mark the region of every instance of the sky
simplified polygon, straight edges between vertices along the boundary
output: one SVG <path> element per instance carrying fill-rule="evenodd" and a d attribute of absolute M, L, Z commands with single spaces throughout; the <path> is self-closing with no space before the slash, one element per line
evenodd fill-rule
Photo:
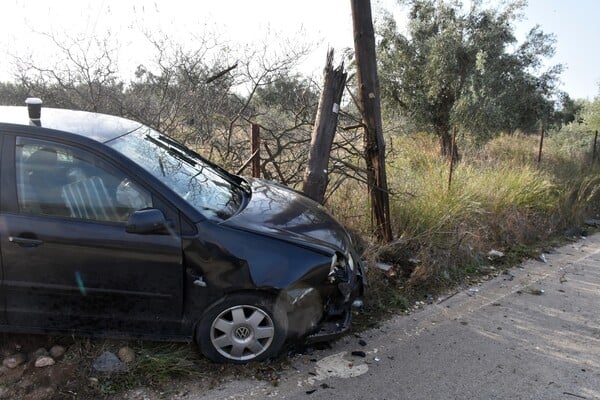
<path fill-rule="evenodd" d="M 208 1 L 170 0 L 51 0 L 3 0 L 1 10 L 3 22 L 0 26 L 0 81 L 12 80 L 12 56 L 32 53 L 52 61 L 54 49 L 41 33 L 52 33 L 57 37 L 104 37 L 108 30 L 118 41 L 120 74 L 130 78 L 137 65 L 149 62 L 152 56 L 150 47 L 142 32 L 165 32 L 182 43 L 193 45 L 193 38 L 208 32 L 218 38 L 221 43 L 254 46 L 265 43 L 275 46 L 282 41 L 308 44 L 311 50 L 300 68 L 301 73 L 319 75 L 323 67 L 327 48 L 332 47 L 338 51 L 353 46 L 350 0 L 305 0 L 301 1 L 267 0 L 230 0 Z M 540 25 L 545 33 L 554 33 L 557 39 L 555 56 L 546 62 L 546 66 L 560 63 L 565 65 L 560 88 L 575 98 L 593 99 L 600 94 L 600 53 L 597 46 L 600 39 L 600 0 L 529 0 L 522 19 L 515 23 L 516 38 L 523 39 L 527 31 L 535 25 Z M 375 17 L 382 8 L 393 12 L 402 27 L 402 11 L 394 0 L 371 0 Z M 489 0 L 487 4 L 494 5 L 501 2 Z"/>

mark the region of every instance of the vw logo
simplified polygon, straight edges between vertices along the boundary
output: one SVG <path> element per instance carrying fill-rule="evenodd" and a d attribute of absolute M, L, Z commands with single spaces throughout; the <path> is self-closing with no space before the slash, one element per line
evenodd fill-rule
<path fill-rule="evenodd" d="M 251 332 L 249 328 L 245 326 L 241 326 L 237 328 L 236 328 L 234 332 L 234 336 L 237 338 L 242 340 L 246 339 L 250 336 Z"/>

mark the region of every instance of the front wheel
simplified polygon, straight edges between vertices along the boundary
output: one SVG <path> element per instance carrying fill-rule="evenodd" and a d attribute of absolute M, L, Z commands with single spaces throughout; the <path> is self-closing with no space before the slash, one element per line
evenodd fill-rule
<path fill-rule="evenodd" d="M 197 328 L 196 339 L 201 350 L 206 357 L 216 362 L 227 362 L 241 364 L 253 361 L 260 361 L 277 355 L 285 341 L 287 333 L 287 315 L 268 298 L 255 295 L 241 294 L 228 297 L 214 306 L 204 315 Z"/>

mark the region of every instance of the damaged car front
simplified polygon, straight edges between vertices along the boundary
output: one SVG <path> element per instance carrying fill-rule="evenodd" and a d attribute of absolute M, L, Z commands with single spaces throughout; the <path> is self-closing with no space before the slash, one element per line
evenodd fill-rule
<path fill-rule="evenodd" d="M 274 240 L 286 242 L 315 253 L 318 258 L 306 257 L 289 261 L 292 279 L 288 282 L 280 282 L 282 294 L 280 298 L 289 314 L 288 334 L 310 342 L 331 340 L 349 329 L 353 309 L 362 309 L 362 298 L 366 281 L 364 266 L 354 247 L 350 235 L 322 206 L 303 195 L 277 183 L 248 178 L 251 187 L 252 197 L 243 211 L 227 220 L 224 224 L 257 233 Z M 268 275 L 276 274 L 281 267 L 273 266 Z M 265 264 L 265 259 L 255 261 L 257 265 Z M 257 284 L 262 280 L 257 276 Z"/>
<path fill-rule="evenodd" d="M 294 327 L 290 330 L 309 343 L 334 339 L 349 329 L 352 317 L 352 311 L 362 309 L 363 303 L 362 299 L 365 283 L 364 271 L 361 263 L 354 261 L 354 257 L 350 252 L 346 255 L 337 252 L 332 255 L 329 268 L 317 268 L 314 279 L 294 283 L 284 291 L 288 299 L 289 308 Z"/>
<path fill-rule="evenodd" d="M 287 339 L 313 341 L 331 340 L 344 332 L 350 327 L 353 307 L 361 307 L 365 281 L 364 268 L 347 231 L 322 206 L 300 193 L 278 183 L 232 175 L 169 138 L 145 127 L 106 143 L 149 172 L 178 196 L 177 206 L 190 222 L 182 235 L 183 257 L 185 261 L 185 300 L 184 322 L 205 355 L 215 361 L 241 363 L 276 356 Z"/>

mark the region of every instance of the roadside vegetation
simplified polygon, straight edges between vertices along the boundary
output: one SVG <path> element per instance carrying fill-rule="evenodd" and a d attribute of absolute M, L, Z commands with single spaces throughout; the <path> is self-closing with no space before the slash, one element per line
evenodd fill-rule
<path fill-rule="evenodd" d="M 575 135 L 568 128 L 551 132 L 545 140 L 541 162 L 537 161 L 539 153 L 539 135 L 507 134 L 499 136 L 480 146 L 471 147 L 466 137 L 463 141 L 464 157 L 454 170 L 450 187 L 449 182 L 450 167 L 448 159 L 439 155 L 439 143 L 433 135 L 422 133 L 395 138 L 393 151 L 387 156 L 391 207 L 395 238 L 391 243 L 381 244 L 370 241 L 365 244 L 365 256 L 369 262 L 370 296 L 367 300 L 368 314 L 407 308 L 416 301 L 426 299 L 428 294 L 438 295 L 450 288 L 497 273 L 527 257 L 537 257 L 560 241 L 578 238 L 592 227 L 584 228 L 584 219 L 600 217 L 600 161 L 592 162 L 593 132 L 583 130 Z M 351 195 L 363 190 L 350 183 L 330 199 L 330 206 L 345 223 L 364 236 L 370 229 L 370 216 L 365 198 Z M 377 267 L 377 263 L 387 264 L 392 270 L 385 271 Z M 504 257 L 488 256 L 491 250 L 502 252 Z M 578 143 L 574 143 L 574 136 L 580 137 Z"/>
<path fill-rule="evenodd" d="M 356 81 L 349 79 L 329 166 L 329 184 L 324 205 L 351 230 L 367 262 L 369 287 L 363 314 L 358 316 L 357 330 L 378 323 L 384 315 L 408 310 L 418 301 L 433 301 L 451 289 L 489 277 L 527 257 L 537 257 L 560 241 L 575 239 L 593 229 L 585 226 L 585 219 L 600 219 L 600 143 L 594 150 L 594 135 L 600 128 L 600 96 L 593 101 L 575 100 L 555 89 L 561 67 L 540 70 L 543 58 L 553 54 L 553 39 L 536 28 L 512 54 L 506 50 L 515 44 L 511 23 L 524 3 L 512 2 L 503 10 L 481 9 L 481 2 L 467 15 L 462 15 L 448 2 L 418 0 L 410 2 L 415 8 L 410 23 L 414 40 L 399 35 L 394 21 L 386 15 L 379 29 L 379 50 L 386 142 L 386 163 L 394 240 L 388 243 L 377 242 L 371 234 L 374 230 L 365 175 L 361 125 L 354 99 Z M 156 59 L 139 65 L 133 80 L 126 82 L 118 75 L 111 38 L 83 40 L 46 35 L 49 43 L 57 48 L 57 60 L 39 60 L 15 54 L 15 81 L 0 83 L 0 105 L 21 105 L 27 96 L 42 97 L 45 106 L 71 108 L 108 113 L 135 119 L 181 140 L 209 159 L 237 173 L 251 155 L 247 128 L 251 122 L 261 126 L 261 177 L 300 188 L 320 91 L 316 82 L 295 72 L 295 66 L 307 52 L 307 47 L 290 45 L 280 52 L 273 52 L 267 47 L 238 53 L 206 38 L 194 38 L 198 49 L 192 51 L 160 35 L 147 38 L 156 49 Z M 208 386 L 232 376 L 253 376 L 276 383 L 280 372 L 286 369 L 286 359 L 258 365 L 221 367 L 207 362 L 191 344 L 74 340 L 70 338 L 56 340 L 68 347 L 65 363 L 84 366 L 68 372 L 79 386 L 65 388 L 91 396 L 107 396 L 141 384 L 164 388 L 175 379 L 192 378 Z M 126 343 L 137 354 L 128 374 L 97 375 L 89 365 L 105 348 L 114 351 Z M 29 343 L 30 339 L 14 335 L 3 335 L 4 348 L 19 340 Z M 457 143 L 452 151 L 450 127 L 457 129 Z M 545 132 L 540 161 L 540 132 Z M 455 161 L 450 183 L 450 159 Z M 506 85 L 506 74 L 514 78 Z M 30 341 L 43 346 L 39 338 Z"/>

